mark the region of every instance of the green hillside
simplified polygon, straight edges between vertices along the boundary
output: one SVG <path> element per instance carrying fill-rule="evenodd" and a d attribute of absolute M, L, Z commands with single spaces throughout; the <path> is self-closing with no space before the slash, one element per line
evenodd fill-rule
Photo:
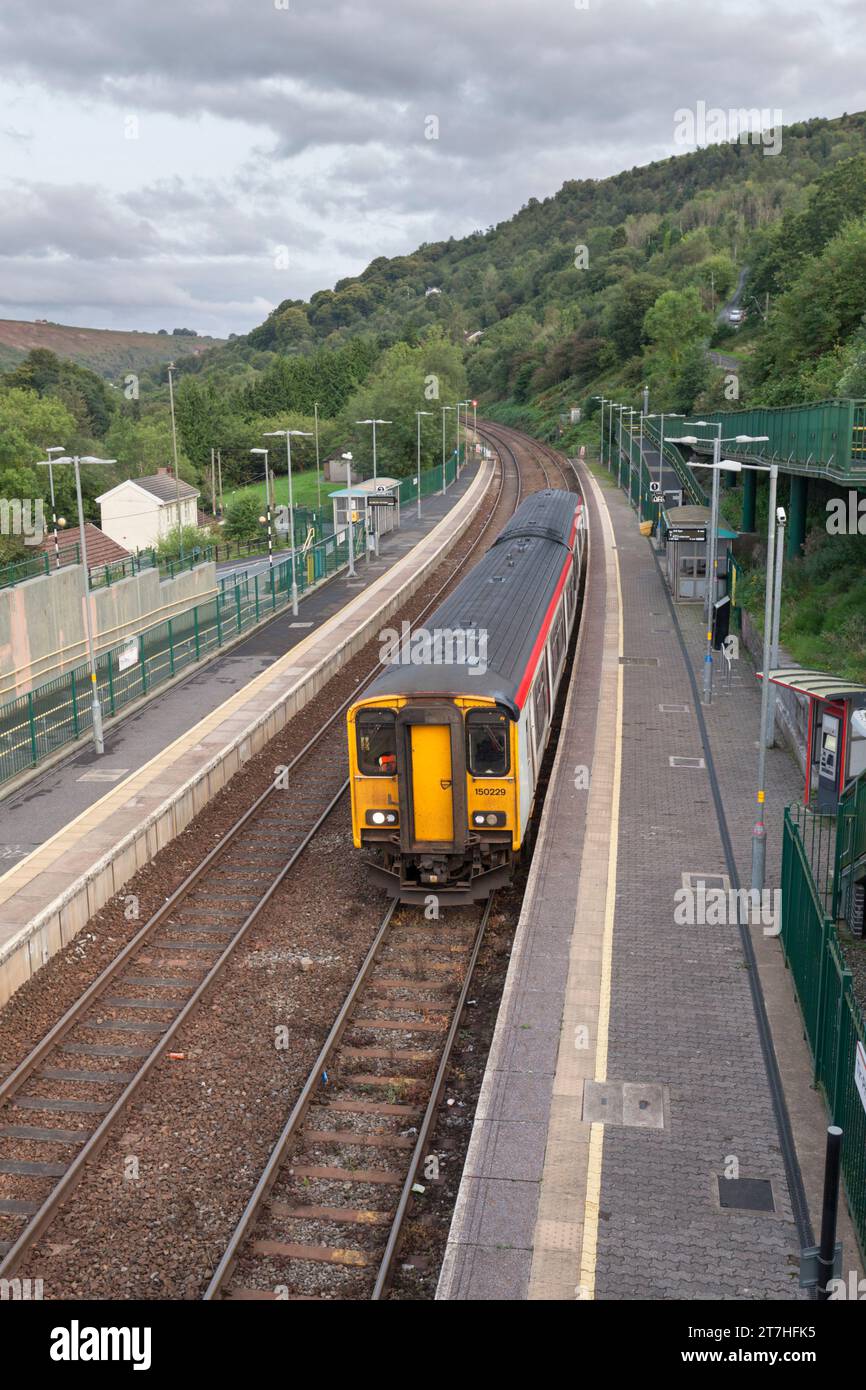
<path fill-rule="evenodd" d="M 178 360 L 176 400 L 182 474 L 202 480 L 213 448 L 220 448 L 225 485 L 232 489 L 257 480 L 260 464 L 251 454 L 268 430 L 287 426 L 311 433 L 317 410 L 322 454 L 349 446 L 361 464 L 370 462 L 370 430 L 355 423 L 374 415 L 393 422 L 379 432 L 380 466 L 396 476 L 415 469 L 416 411 L 430 411 L 422 417 L 422 465 L 435 464 L 441 452 L 442 410 L 471 391 L 486 412 L 572 447 L 598 439 L 597 393 L 637 406 L 643 384 L 650 389 L 651 409 L 691 411 L 739 402 L 774 403 L 866 392 L 866 114 L 785 127 L 779 154 L 768 155 L 761 144 L 721 144 L 598 180 L 568 180 L 555 196 L 531 200 L 508 220 L 465 237 L 423 245 L 407 256 L 374 259 L 363 272 L 303 300 L 285 300 L 250 334 Z M 16 427 L 0 450 L 0 487 L 23 486 L 22 467 L 36 461 L 48 433 L 71 437 L 115 458 L 119 476 L 149 470 L 172 459 L 165 354 L 141 375 L 141 399 L 129 400 L 115 390 L 104 415 L 92 383 L 37 370 L 37 401 L 24 401 L 28 386 L 18 370 L 0 379 L 0 415 Z M 720 320 L 720 311 L 744 276 L 740 303 L 748 315 L 738 330 Z M 292 448 L 298 469 L 310 468 L 315 458 L 312 439 L 298 438 Z M 570 406 L 582 407 L 582 423 L 562 426 Z M 179 339 L 162 337 L 160 344 L 178 351 Z M 726 367 L 713 364 L 713 351 L 725 354 Z M 86 480 L 90 498 L 102 480 Z"/>

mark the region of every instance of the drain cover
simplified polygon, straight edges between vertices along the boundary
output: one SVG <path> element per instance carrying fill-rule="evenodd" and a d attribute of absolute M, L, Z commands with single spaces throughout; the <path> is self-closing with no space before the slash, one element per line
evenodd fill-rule
<path fill-rule="evenodd" d="M 775 1211 L 775 1206 L 771 1182 L 765 1179 L 749 1178 L 730 1179 L 718 1176 L 719 1204 L 724 1209 L 739 1209 L 757 1211 Z"/>

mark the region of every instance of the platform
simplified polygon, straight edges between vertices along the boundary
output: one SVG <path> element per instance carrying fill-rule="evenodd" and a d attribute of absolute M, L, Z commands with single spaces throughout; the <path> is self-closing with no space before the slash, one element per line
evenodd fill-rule
<path fill-rule="evenodd" d="M 582 626 L 562 732 L 436 1296 L 442 1300 L 798 1299 L 799 1252 L 819 1223 L 825 1110 L 814 1091 L 802 1029 L 777 940 L 756 924 L 745 929 L 760 970 L 754 971 L 738 925 L 678 925 L 674 894 L 696 878 L 748 887 L 760 698 L 753 672 L 745 661 L 731 690 L 717 690 L 711 707 L 701 708 L 696 675 L 702 668 L 704 630 L 700 605 L 673 608 L 649 539 L 642 538 L 627 499 L 582 471 L 590 520 L 591 548 Z M 768 887 L 779 883 L 782 807 L 797 796 L 800 775 L 785 751 L 768 754 Z M 787 1102 L 779 1101 L 763 1051 L 760 1019 L 766 1005 Z M 859 1265 L 848 1217 L 840 1225 L 846 1271 Z M 786 1113 L 790 1116 L 797 1151 L 785 1161 Z"/>
<path fill-rule="evenodd" d="M 0 878 L 0 1004 L 79 931 L 86 921 L 195 816 L 243 764 L 262 748 L 416 590 L 470 523 L 495 472 L 493 463 L 465 470 L 455 491 L 445 498 L 425 499 L 420 527 L 414 517 L 390 537 L 378 561 L 360 560 L 354 580 L 339 578 L 303 601 L 296 621 L 289 610 L 231 650 L 196 671 L 112 730 L 100 759 L 87 747 L 3 804 L 3 839 L 8 844 L 28 833 L 38 844 Z"/>

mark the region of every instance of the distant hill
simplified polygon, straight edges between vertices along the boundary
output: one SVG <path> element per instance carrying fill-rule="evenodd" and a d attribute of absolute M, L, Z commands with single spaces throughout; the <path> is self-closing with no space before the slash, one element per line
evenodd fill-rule
<path fill-rule="evenodd" d="M 14 367 L 32 348 L 46 348 L 57 355 L 89 368 L 108 380 L 116 380 L 127 371 L 144 371 L 170 359 L 199 355 L 209 348 L 221 345 L 222 340 L 209 337 L 86 328 L 58 324 L 0 319 L 0 371 Z"/>

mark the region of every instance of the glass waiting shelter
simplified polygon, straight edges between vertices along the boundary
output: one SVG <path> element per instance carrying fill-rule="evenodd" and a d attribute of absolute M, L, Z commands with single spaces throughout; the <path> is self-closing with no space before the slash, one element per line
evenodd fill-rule
<path fill-rule="evenodd" d="M 691 504 L 671 507 L 662 511 L 660 535 L 663 552 L 663 565 L 669 587 L 676 601 L 697 601 L 705 599 L 707 582 L 706 572 L 707 540 L 710 522 L 710 508 Z M 725 595 L 730 549 L 738 534 L 720 524 L 717 537 L 717 591 L 713 598 L 714 602 Z"/>
<path fill-rule="evenodd" d="M 353 515 L 353 520 L 362 522 L 366 525 L 368 537 L 377 537 L 389 532 L 399 526 L 400 503 L 399 499 L 400 481 L 382 476 L 375 479 L 367 479 L 331 492 L 330 497 L 333 506 L 334 530 L 338 535 L 348 527 L 350 505 Z"/>

